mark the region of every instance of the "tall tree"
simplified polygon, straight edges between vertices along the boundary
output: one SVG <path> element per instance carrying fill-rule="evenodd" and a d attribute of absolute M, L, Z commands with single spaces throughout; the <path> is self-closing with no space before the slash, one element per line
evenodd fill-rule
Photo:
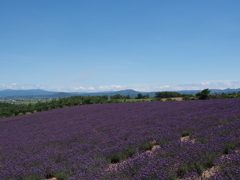
<path fill-rule="evenodd" d="M 141 99 L 145 97 L 140 93 L 139 92 L 136 98 L 137 99 Z"/>
<path fill-rule="evenodd" d="M 207 89 L 205 89 L 200 92 L 196 94 L 197 98 L 203 100 L 209 99 L 209 95 L 211 90 Z"/>

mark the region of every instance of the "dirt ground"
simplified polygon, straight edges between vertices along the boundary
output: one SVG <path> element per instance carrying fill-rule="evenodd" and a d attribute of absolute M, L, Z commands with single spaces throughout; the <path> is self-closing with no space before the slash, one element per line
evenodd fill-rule
<path fill-rule="evenodd" d="M 172 100 L 181 101 L 182 101 L 182 97 L 175 97 L 171 98 Z M 166 101 L 167 98 L 162 98 L 162 101 Z"/>

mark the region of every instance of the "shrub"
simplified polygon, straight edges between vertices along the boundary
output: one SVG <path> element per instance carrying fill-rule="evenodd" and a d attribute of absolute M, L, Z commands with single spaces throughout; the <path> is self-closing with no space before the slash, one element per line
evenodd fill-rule
<path fill-rule="evenodd" d="M 54 175 L 57 179 L 58 180 L 65 180 L 69 177 L 71 177 L 64 172 L 62 171 L 58 171 L 54 173 Z"/>
<path fill-rule="evenodd" d="M 143 151 L 150 150 L 151 150 L 153 146 L 154 145 L 150 142 L 148 141 L 144 141 L 146 142 L 141 143 L 139 147 L 139 150 L 145 150 Z"/>
<path fill-rule="evenodd" d="M 229 154 L 230 149 L 231 150 L 235 150 L 237 147 L 234 143 L 230 142 L 226 144 L 223 151 L 224 154 Z"/>
<path fill-rule="evenodd" d="M 210 168 L 212 167 L 216 158 L 216 154 L 209 154 L 206 159 L 205 167 Z"/>
<path fill-rule="evenodd" d="M 181 136 L 183 137 L 188 136 L 192 136 L 193 133 L 192 130 L 186 129 L 182 132 Z"/>

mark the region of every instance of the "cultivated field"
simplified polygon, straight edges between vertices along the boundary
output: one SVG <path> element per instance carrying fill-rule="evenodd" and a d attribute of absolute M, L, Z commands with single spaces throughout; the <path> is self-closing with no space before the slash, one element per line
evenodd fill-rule
<path fill-rule="evenodd" d="M 178 101 L 182 101 L 184 99 L 181 97 L 173 97 L 170 99 Z M 168 99 L 166 98 L 162 98 L 162 101 L 166 101 Z"/>
<path fill-rule="evenodd" d="M 240 98 L 230 99 L 212 100 L 156 102 L 134 103 L 100 104 L 78 106 L 53 110 L 39 113 L 0 119 L 0 180 L 40 180 L 53 178 L 73 180 L 90 179 L 163 179 L 240 179 Z"/>

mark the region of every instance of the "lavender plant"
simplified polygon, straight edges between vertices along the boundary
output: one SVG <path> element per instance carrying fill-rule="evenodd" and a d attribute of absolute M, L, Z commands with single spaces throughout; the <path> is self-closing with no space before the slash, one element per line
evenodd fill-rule
<path fill-rule="evenodd" d="M 75 180 L 84 179 L 164 179 L 191 178 L 203 178 L 204 172 L 214 167 L 218 170 L 209 179 L 239 179 L 240 163 L 239 149 L 240 145 L 240 99 L 222 99 L 202 101 L 181 101 L 133 103 L 98 104 L 70 107 L 32 114 L 0 119 L 0 179 L 5 180 L 15 179 L 20 180 L 24 179 L 33 180 L 44 179 L 54 177 L 61 179 Z M 182 142 L 181 137 L 190 136 Z"/>

